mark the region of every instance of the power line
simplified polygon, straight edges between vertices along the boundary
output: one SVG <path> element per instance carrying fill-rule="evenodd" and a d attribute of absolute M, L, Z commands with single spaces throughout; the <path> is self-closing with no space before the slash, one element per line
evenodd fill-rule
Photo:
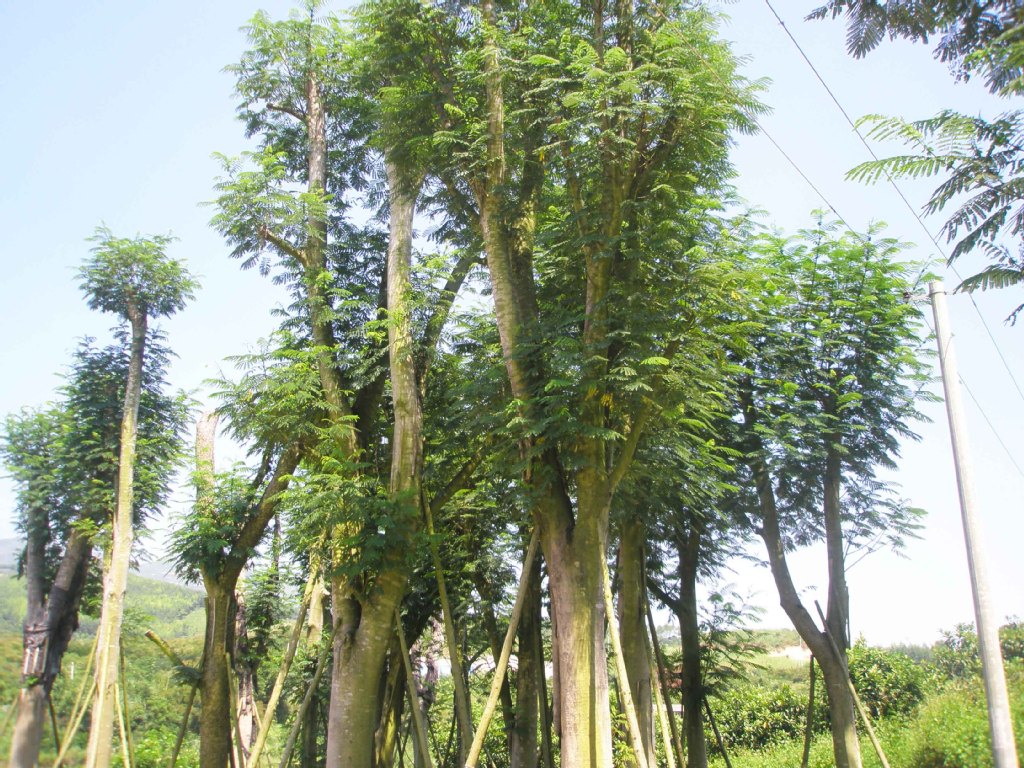
<path fill-rule="evenodd" d="M 873 159 L 880 163 L 879 158 L 839 100 L 773 6 L 770 0 L 763 0 L 770 11 L 845 119 Z M 883 168 L 884 175 L 903 203 L 941 255 L 953 273 L 962 284 L 963 279 L 944 251 L 942 247 L 891 175 Z M 971 292 L 968 296 L 1002 364 L 1022 401 L 1024 401 L 1024 390 L 1017 380 Z"/>

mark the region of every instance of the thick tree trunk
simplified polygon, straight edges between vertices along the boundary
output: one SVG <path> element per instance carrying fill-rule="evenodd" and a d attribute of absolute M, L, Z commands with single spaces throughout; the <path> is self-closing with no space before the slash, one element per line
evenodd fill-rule
<path fill-rule="evenodd" d="M 121 427 L 116 499 L 107 571 L 104 575 L 104 586 L 97 652 L 97 687 L 92 710 L 90 731 L 85 764 L 87 768 L 106 768 L 111 762 L 114 721 L 117 709 L 116 693 L 121 649 L 121 629 L 133 538 L 134 474 L 138 412 L 140 400 L 147 325 L 147 317 L 135 307 L 129 310 L 131 325 L 131 348 Z"/>
<path fill-rule="evenodd" d="M 621 534 L 617 570 L 619 589 L 617 610 L 624 664 L 626 668 L 632 699 L 635 706 L 645 754 L 650 756 L 655 754 L 652 683 L 650 675 L 651 661 L 647 654 L 647 641 L 644 605 L 644 577 L 643 558 L 644 528 L 639 520 L 633 519 L 624 523 Z"/>
<path fill-rule="evenodd" d="M 232 591 L 223 589 L 216 581 L 212 580 L 206 584 L 206 621 L 202 673 L 200 687 L 201 700 L 200 715 L 200 768 L 225 768 L 229 762 L 232 729 L 228 650 L 230 644 L 235 615 Z"/>
<path fill-rule="evenodd" d="M 371 768 L 374 754 L 374 736 L 378 725 L 380 681 L 392 636 L 394 614 L 405 591 L 405 577 L 393 571 L 379 575 L 374 596 L 359 606 L 353 597 L 342 597 L 334 603 L 336 616 L 344 617 L 334 643 L 334 670 L 332 675 L 326 762 L 327 768 Z"/>
<path fill-rule="evenodd" d="M 37 763 L 43 734 L 45 730 L 46 704 L 54 683 L 60 671 L 63 656 L 78 625 L 78 610 L 92 554 L 92 545 L 87 536 L 78 531 L 71 531 L 64 554 L 46 600 L 42 631 L 38 619 L 28 617 L 38 617 L 38 598 L 30 598 L 37 608 L 29 607 L 26 617 L 22 673 L 23 691 L 19 694 L 18 713 L 12 737 L 9 765 L 13 768 L 33 768 Z M 42 586 L 36 580 L 37 590 Z M 26 562 L 27 577 L 29 568 Z"/>
<path fill-rule="evenodd" d="M 552 532 L 540 537 L 547 565 L 552 605 L 558 632 L 558 659 L 561 721 L 561 767 L 566 768 L 609 768 L 612 764 L 611 731 L 607 662 L 604 642 L 606 621 L 602 583 L 602 559 L 606 550 L 606 537 L 597 525 L 578 525 L 570 531 Z"/>
<path fill-rule="evenodd" d="M 327 768 L 371 768 L 379 714 L 380 681 L 391 640 L 394 616 L 405 592 L 407 574 L 394 564 L 388 564 L 376 578 L 373 593 L 357 601 L 353 595 L 345 594 L 339 582 L 332 591 L 336 617 L 341 616 L 343 623 L 335 640 L 327 750 Z M 410 509 L 414 523 L 419 521 L 422 460 L 422 413 L 416 377 L 411 321 L 410 280 L 413 220 L 420 179 L 404 173 L 389 157 L 386 162 L 390 200 L 390 227 L 387 260 L 387 295 L 390 369 L 394 416 L 390 489 L 391 500 Z M 396 561 L 405 557 L 406 540 L 386 543 Z"/>

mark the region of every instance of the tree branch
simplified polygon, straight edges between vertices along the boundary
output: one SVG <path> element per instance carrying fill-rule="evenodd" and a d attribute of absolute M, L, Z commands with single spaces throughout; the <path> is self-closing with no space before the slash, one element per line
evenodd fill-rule
<path fill-rule="evenodd" d="M 283 113 L 291 116 L 305 124 L 306 122 L 306 116 L 301 112 L 292 108 L 282 105 L 270 103 L 267 103 L 266 108 L 271 111 Z"/>
<path fill-rule="evenodd" d="M 304 252 L 273 232 L 267 225 L 261 224 L 258 228 L 259 236 L 286 254 L 297 260 L 301 265 L 306 266 L 306 257 Z"/>

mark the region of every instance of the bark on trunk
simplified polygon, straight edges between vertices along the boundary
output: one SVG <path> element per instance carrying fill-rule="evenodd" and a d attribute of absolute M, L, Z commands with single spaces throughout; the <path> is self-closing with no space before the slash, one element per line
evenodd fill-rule
<path fill-rule="evenodd" d="M 326 763 L 327 768 L 371 768 L 379 713 L 380 681 L 391 640 L 394 616 L 406 589 L 407 577 L 402 561 L 407 540 L 387 542 L 390 552 L 381 573 L 377 576 L 372 594 L 358 600 L 337 582 L 332 593 L 336 617 L 341 616 L 344 623 L 335 639 Z M 390 493 L 394 502 L 407 506 L 413 526 L 419 521 L 422 459 L 422 413 L 416 377 L 411 321 L 410 282 L 413 219 L 420 180 L 404 172 L 389 157 L 386 162 L 390 200 L 390 227 L 387 260 L 387 293 L 390 369 L 394 416 Z"/>
<path fill-rule="evenodd" d="M 630 520 L 624 524 L 621 532 L 617 571 L 619 586 L 617 610 L 624 664 L 626 668 L 632 699 L 635 706 L 645 754 L 649 756 L 654 755 L 654 737 L 653 700 L 650 674 L 651 662 L 647 654 L 647 641 L 643 599 L 644 595 L 643 557 L 644 527 L 638 520 Z"/>
<path fill-rule="evenodd" d="M 548 569 L 552 608 L 557 622 L 561 723 L 561 765 L 565 768 L 608 768 L 612 763 L 611 728 L 607 663 L 604 640 L 606 620 L 602 584 L 602 559 L 606 550 L 606 538 L 596 525 L 585 526 L 578 524 L 572 531 L 571 539 L 566 533 L 542 536 L 541 540 Z"/>
<path fill-rule="evenodd" d="M 861 768 L 861 759 L 856 728 L 856 712 L 847 681 L 847 672 L 843 659 L 836 656 L 826 637 L 817 627 L 812 616 L 803 605 L 789 571 L 778 519 L 778 515 L 770 478 L 762 461 L 755 459 L 751 463 L 754 472 L 762 518 L 761 535 L 766 545 L 770 565 L 780 598 L 780 603 L 796 629 L 819 663 L 825 683 L 830 717 L 834 756 L 837 768 Z"/>
<path fill-rule="evenodd" d="M 679 542 L 678 553 L 678 573 L 680 585 L 680 594 L 678 609 L 682 651 L 682 696 L 687 768 L 707 768 L 707 747 L 704 729 L 702 702 L 704 697 L 699 626 L 697 607 L 697 582 L 700 542 L 700 531 L 691 526 L 684 541 Z"/>
<path fill-rule="evenodd" d="M 121 427 L 116 502 L 112 523 L 112 536 L 108 568 L 105 575 L 98 644 L 97 687 L 92 711 L 90 732 L 85 764 L 87 768 L 106 768 L 111 762 L 114 721 L 117 710 L 116 692 L 121 648 L 121 629 L 133 537 L 133 499 L 138 409 L 140 400 L 147 325 L 147 317 L 136 308 L 130 308 L 131 334 L 131 348 Z"/>
<path fill-rule="evenodd" d="M 537 658 L 536 634 L 539 630 L 541 603 L 540 578 L 540 563 L 538 557 L 530 566 L 529 586 L 518 630 L 515 719 L 514 737 L 511 741 L 510 762 L 511 768 L 536 768 L 538 753 L 538 707 L 537 666 L 543 662 Z"/>
<path fill-rule="evenodd" d="M 250 651 L 247 630 L 247 614 L 243 592 L 236 590 L 234 594 L 236 607 L 234 633 L 234 649 L 233 656 L 237 686 L 236 700 L 237 704 L 237 730 L 240 740 L 239 748 L 247 764 L 257 735 L 256 721 L 255 684 L 255 673 L 250 657 Z"/>
<path fill-rule="evenodd" d="M 232 731 L 228 649 L 230 645 L 235 613 L 233 602 L 233 592 L 222 589 L 217 582 L 211 580 L 206 586 L 206 619 L 202 673 L 200 687 L 201 702 L 200 713 L 200 768 L 225 768 L 229 763 Z"/>

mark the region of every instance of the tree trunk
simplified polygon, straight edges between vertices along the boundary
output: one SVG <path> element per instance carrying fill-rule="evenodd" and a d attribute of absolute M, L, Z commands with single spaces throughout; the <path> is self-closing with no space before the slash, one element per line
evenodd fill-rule
<path fill-rule="evenodd" d="M 679 542 L 678 553 L 678 574 L 680 585 L 680 598 L 677 605 L 682 649 L 682 696 L 687 768 L 707 768 L 707 747 L 704 729 L 702 705 L 704 694 L 697 600 L 697 582 L 701 533 L 692 523 L 684 541 Z"/>
<path fill-rule="evenodd" d="M 503 635 L 499 630 L 494 610 L 494 602 L 493 589 L 486 577 L 478 571 L 474 571 L 473 576 L 474 585 L 481 599 L 480 609 L 491 652 L 492 658 L 496 662 L 500 655 L 503 642 Z M 504 728 L 510 753 L 511 755 L 515 729 L 515 711 L 507 675 L 503 675 L 500 693 L 500 702 Z"/>
<path fill-rule="evenodd" d="M 37 763 L 45 724 L 47 704 L 52 687 L 60 671 L 63 656 L 78 625 L 78 610 L 92 554 L 92 545 L 87 536 L 77 530 L 71 532 L 55 578 L 46 599 L 42 628 L 37 618 L 39 602 L 30 589 L 30 600 L 26 617 L 22 672 L 22 689 L 18 701 L 18 713 L 12 737 L 9 765 L 13 768 L 33 768 Z M 26 561 L 26 578 L 36 583 L 36 590 L 41 589 L 43 584 L 29 576 L 30 568 Z"/>
<path fill-rule="evenodd" d="M 222 589 L 216 581 L 212 580 L 206 583 L 206 621 L 201 682 L 200 733 L 200 768 L 226 768 L 230 760 L 232 725 L 228 649 L 230 645 L 235 613 L 231 591 Z"/>
<path fill-rule="evenodd" d="M 392 641 L 387 663 L 387 671 L 382 700 L 382 713 L 376 736 L 376 768 L 390 768 L 394 763 L 396 747 L 399 738 L 404 707 L 406 684 L 404 673 L 404 666 L 401 659 L 401 648 L 396 634 Z"/>
<path fill-rule="evenodd" d="M 606 539 L 597 526 L 578 524 L 572 531 L 551 532 L 541 537 L 548 573 L 552 605 L 558 632 L 558 657 L 561 722 L 561 768 L 609 768 L 612 764 L 611 729 L 605 636 L 605 616 L 602 582 L 602 559 L 606 550 Z"/>
<path fill-rule="evenodd" d="M 638 519 L 632 519 L 623 524 L 620 540 L 617 571 L 619 591 L 617 608 L 623 659 L 636 712 L 645 754 L 652 757 L 655 753 L 652 684 L 650 675 L 651 661 L 647 654 L 647 639 L 644 606 L 643 559 L 644 527 Z"/>
<path fill-rule="evenodd" d="M 841 460 L 836 444 L 837 438 L 832 438 L 826 458 L 823 494 L 823 503 L 829 583 L 826 619 L 829 632 L 843 657 L 842 662 L 846 665 L 846 652 L 849 647 L 849 594 L 846 578 L 845 553 L 840 496 L 841 488 Z"/>
<path fill-rule="evenodd" d="M 233 658 L 237 683 L 237 729 L 240 739 L 239 749 L 247 764 L 257 735 L 255 695 L 255 678 L 247 632 L 247 613 L 243 593 L 239 590 L 235 590 L 235 617 Z"/>
<path fill-rule="evenodd" d="M 780 530 L 774 495 L 766 468 L 759 458 L 751 461 L 754 472 L 762 518 L 761 535 L 766 545 L 770 565 L 780 598 L 780 603 L 796 629 L 818 662 L 824 678 L 830 717 L 834 756 L 837 768 L 861 768 L 861 759 L 856 728 L 856 712 L 848 684 L 844 660 L 836 656 L 824 634 L 818 630 L 813 618 L 803 605 L 789 571 Z"/>
<path fill-rule="evenodd" d="M 134 476 L 138 410 L 140 401 L 147 321 L 146 315 L 131 307 L 129 313 L 131 324 L 131 349 L 121 426 L 115 511 L 113 516 L 111 546 L 108 559 L 109 565 L 105 574 L 96 667 L 97 687 L 92 710 L 90 731 L 85 764 L 87 768 L 106 768 L 111 762 L 114 722 L 117 706 L 116 692 L 121 648 L 121 629 L 133 538 Z"/>
<path fill-rule="evenodd" d="M 345 593 L 337 579 L 332 594 L 336 618 L 342 616 L 342 627 L 335 639 L 327 749 L 327 768 L 371 768 L 379 713 L 380 681 L 391 640 L 394 616 L 405 592 L 407 577 L 402 562 L 408 541 L 387 541 L 388 554 L 383 569 L 376 578 L 373 593 L 359 600 L 354 595 Z M 390 497 L 395 503 L 409 506 L 410 520 L 419 521 L 422 460 L 422 413 L 416 377 L 411 321 L 410 280 L 413 217 L 421 179 L 404 172 L 389 157 L 386 161 L 390 200 L 390 227 L 387 260 L 387 294 L 390 373 L 394 416 L 390 486 Z"/>
<path fill-rule="evenodd" d="M 538 706 L 537 665 L 543 661 L 537 658 L 536 634 L 540 623 L 541 605 L 540 576 L 540 562 L 538 557 L 530 565 L 529 586 L 518 630 L 515 718 L 514 736 L 510 746 L 510 768 L 536 768 L 538 753 Z"/>

